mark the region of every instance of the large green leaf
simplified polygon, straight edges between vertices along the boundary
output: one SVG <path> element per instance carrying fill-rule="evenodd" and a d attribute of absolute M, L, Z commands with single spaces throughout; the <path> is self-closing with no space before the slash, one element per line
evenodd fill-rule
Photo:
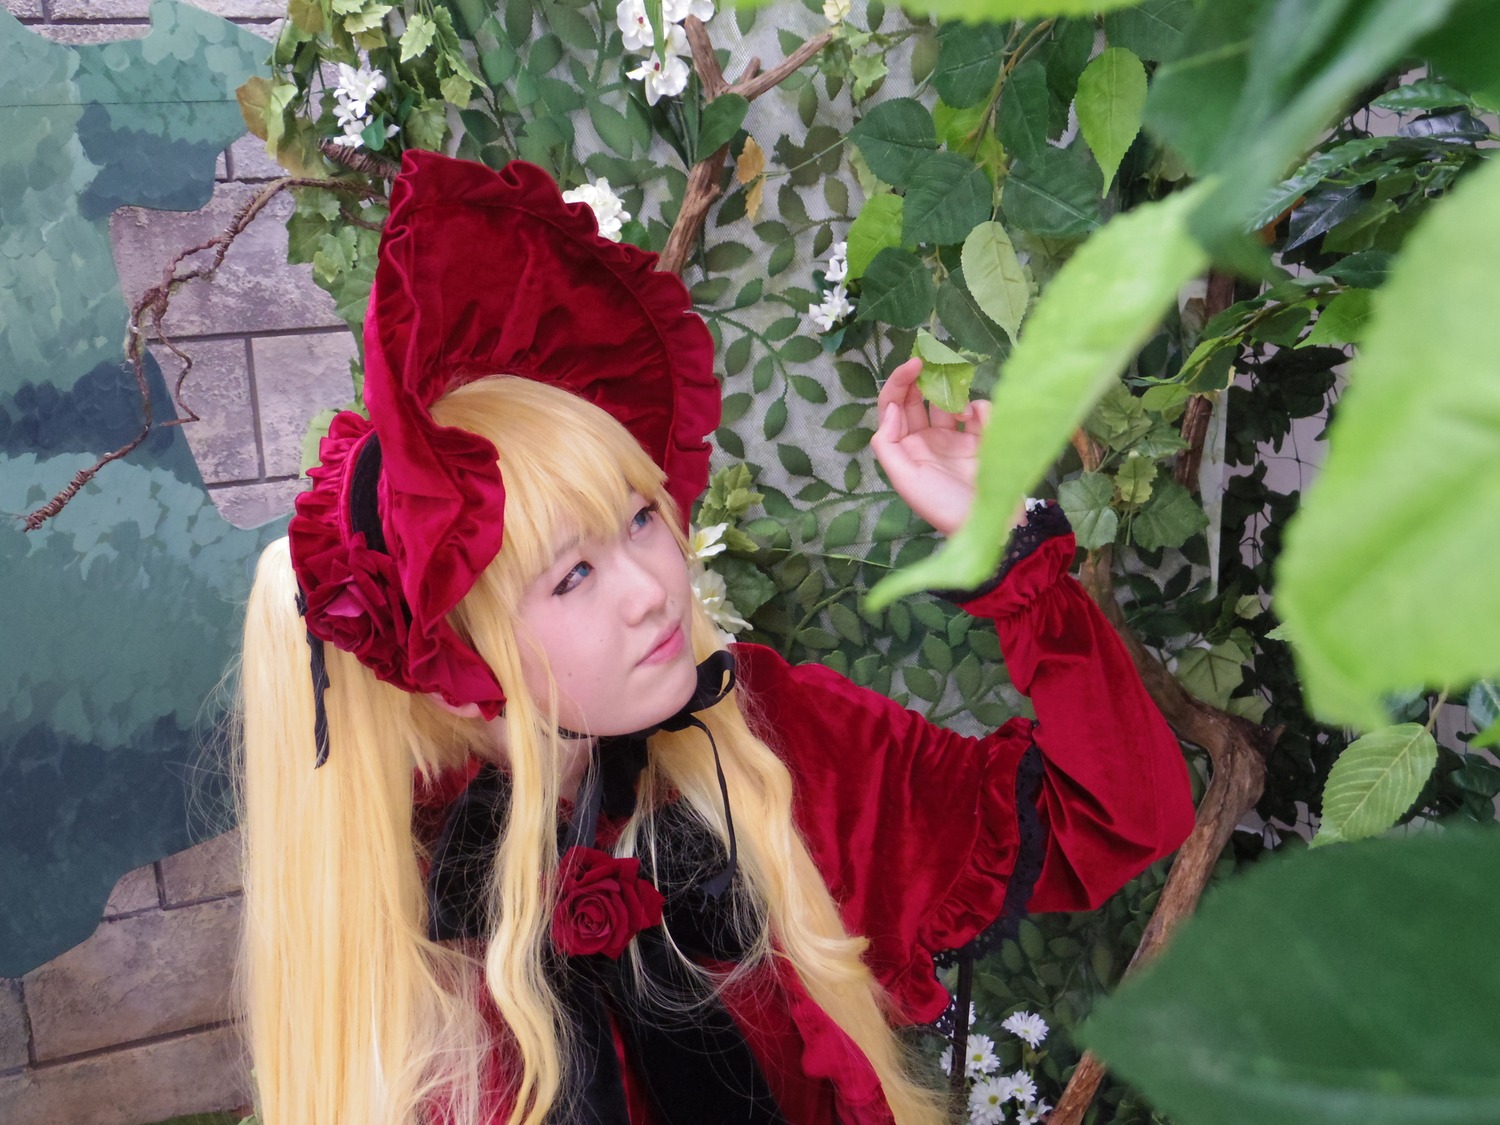
<path fill-rule="evenodd" d="M 1045 145 L 1032 159 L 1013 163 L 1003 186 L 1002 206 L 1009 224 L 1026 231 L 1049 237 L 1082 237 L 1099 226 L 1100 219 L 1098 207 L 1099 185 L 1094 169 L 1073 150 L 1059 150 Z"/>
<path fill-rule="evenodd" d="M 1328 458 L 1289 530 L 1279 569 L 1276 610 L 1288 627 L 1311 705 L 1322 718 L 1371 728 L 1385 724 L 1381 695 L 1415 685 L 1461 685 L 1500 674 L 1500 584 L 1480 561 L 1500 556 L 1500 354 L 1495 347 L 1491 298 L 1500 288 L 1500 163 L 1491 162 L 1467 178 L 1412 231 L 1384 286 L 1376 292 L 1363 347 L 1330 430 Z"/>
<path fill-rule="evenodd" d="M 964 241 L 961 258 L 965 279 L 976 302 L 984 313 L 1003 328 L 1012 341 L 1016 340 L 1021 322 L 1030 300 L 1030 286 L 1010 240 L 1001 224 L 987 221 L 975 227 Z"/>
<path fill-rule="evenodd" d="M 862 293 L 856 316 L 856 320 L 878 320 L 899 328 L 914 328 L 923 323 L 933 310 L 936 290 L 931 273 L 919 257 L 905 250 L 888 248 L 880 251 L 865 272 L 862 281 Z"/>
<path fill-rule="evenodd" d="M 724 93 L 717 97 L 704 108 L 700 122 L 697 143 L 697 150 L 701 157 L 706 157 L 731 140 L 739 129 L 749 109 L 749 101 L 741 95 L 734 93 Z"/>
<path fill-rule="evenodd" d="M 1361 839 L 1381 833 L 1395 824 L 1417 798 L 1437 762 L 1438 750 L 1432 734 L 1419 723 L 1406 723 L 1371 732 L 1347 746 L 1332 767 L 1323 794 L 1321 823 L 1311 846 Z"/>
<path fill-rule="evenodd" d="M 996 130 L 1001 142 L 1009 153 L 1023 160 L 1032 160 L 1048 149 L 1047 130 L 1050 98 L 1045 67 L 1037 59 L 1028 59 L 1017 67 L 1008 77 L 1003 89 L 996 121 Z"/>
<path fill-rule="evenodd" d="M 960 412 L 968 405 L 970 388 L 974 373 L 974 365 L 923 329 L 917 332 L 912 353 L 923 360 L 923 367 L 918 379 L 918 387 L 924 397 L 941 410 L 955 414 Z"/>
<path fill-rule="evenodd" d="M 1415 1122 L 1455 1125 L 1500 1120 L 1500 1021 L 1494 1017 L 1498 990 L 1492 940 L 1500 921 L 1500 900 L 1492 891 L 1500 877 L 1500 834 L 1447 832 L 1276 857 L 1209 895 L 1157 960 L 1096 1009 L 1078 1037 L 1179 1125 L 1408 1125 Z"/>
<path fill-rule="evenodd" d="M 898 98 L 879 104 L 850 129 L 849 139 L 857 148 L 872 172 L 883 181 L 898 186 L 905 186 L 912 172 L 938 148 L 935 124 L 928 110 L 914 99 Z"/>
<path fill-rule="evenodd" d="M 858 280 L 881 249 L 900 247 L 903 224 L 903 198 L 897 195 L 886 193 L 868 198 L 849 228 L 847 239 L 848 280 Z"/>
<path fill-rule="evenodd" d="M 1140 58 L 1150 61 L 1159 61 L 1176 51 L 1186 28 L 1195 14 L 1194 0 L 1146 0 L 1137 7 L 1122 9 L 1104 16 L 1104 26 L 1109 45 L 1128 48 Z"/>
<path fill-rule="evenodd" d="M 1080 129 L 1104 175 L 1104 192 L 1108 190 L 1121 160 L 1139 132 L 1147 93 L 1147 77 L 1140 59 L 1130 51 L 1121 47 L 1112 47 L 1105 50 L 1090 63 L 1079 78 L 1075 103 Z"/>
<path fill-rule="evenodd" d="M 1085 472 L 1079 477 L 1065 481 L 1058 487 L 1058 500 L 1074 530 L 1077 543 L 1088 550 L 1096 550 L 1113 543 L 1118 527 L 1118 516 L 1111 505 L 1114 489 L 1113 483 L 1107 474 L 1096 472 Z"/>
<path fill-rule="evenodd" d="M 990 219 L 993 189 L 990 179 L 972 161 L 958 153 L 942 152 L 934 154 L 915 168 L 910 177 L 904 208 L 904 240 L 909 243 L 951 244 L 961 242 L 975 226 Z"/>
<path fill-rule="evenodd" d="M 950 25 L 940 29 L 938 59 L 931 80 L 945 104 L 954 107 L 963 108 L 981 103 L 989 96 L 999 77 L 1003 50 L 1008 32 L 1008 27 L 990 24 L 976 27 Z"/>
<path fill-rule="evenodd" d="M 1204 4 L 1176 55 L 1158 66 L 1146 108 L 1146 124 L 1182 153 L 1200 173 L 1221 173 L 1218 187 L 1194 219 L 1194 231 L 1218 249 L 1241 228 L 1265 192 L 1303 154 L 1357 92 L 1392 66 L 1417 38 L 1441 24 L 1452 0 L 1242 0 L 1234 4 Z"/>
<path fill-rule="evenodd" d="M 969 22 L 1002 21 L 1060 16 L 1085 16 L 1100 12 L 1133 6 L 1141 0 L 904 0 L 903 6 L 914 15 L 942 19 L 964 20 Z"/>
<path fill-rule="evenodd" d="M 1027 332 L 1011 354 L 993 396 L 994 416 L 1006 424 L 989 426 L 982 440 L 976 498 L 967 522 L 938 553 L 883 580 L 869 595 L 877 608 L 905 594 L 934 587 L 973 588 L 992 573 L 1007 534 L 1006 517 L 1053 462 L 1102 393 L 1151 334 L 1183 283 L 1205 266 L 1206 257 L 1188 233 L 1186 220 L 1202 189 L 1194 189 L 1120 215 L 1080 247 L 1052 281 L 1030 315 Z"/>

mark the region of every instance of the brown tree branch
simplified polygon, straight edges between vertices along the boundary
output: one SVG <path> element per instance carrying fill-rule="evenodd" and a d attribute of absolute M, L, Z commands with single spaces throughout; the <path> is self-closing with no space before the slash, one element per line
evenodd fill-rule
<path fill-rule="evenodd" d="M 752 59 L 737 83 L 729 86 L 718 64 L 706 27 L 695 17 L 690 16 L 683 23 L 700 83 L 709 101 L 725 93 L 736 93 L 752 101 L 779 84 L 824 48 L 834 38 L 834 31 L 825 32 L 804 43 L 781 63 L 765 73 L 759 72 L 759 59 Z M 710 209 L 721 193 L 719 183 L 728 153 L 728 144 L 699 160 L 691 170 L 681 206 L 657 265 L 659 270 L 681 273 L 690 257 L 705 224 Z"/>
<path fill-rule="evenodd" d="M 1217 395 L 1195 395 L 1187 402 L 1180 428 L 1181 435 L 1187 443 L 1187 448 L 1179 452 L 1174 467 L 1174 480 L 1196 494 L 1198 490 L 1198 476 L 1214 406 Z M 1235 279 L 1232 274 L 1212 270 L 1208 276 L 1204 311 L 1205 319 L 1211 318 L 1229 307 L 1233 302 Z"/>
<path fill-rule="evenodd" d="M 120 447 L 102 457 L 92 466 L 79 470 L 68 484 L 43 505 L 22 518 L 23 531 L 32 532 L 56 515 L 108 464 L 129 455 L 147 439 L 154 425 L 154 407 L 144 364 L 148 322 L 156 339 L 184 363 L 173 390 L 174 405 L 186 416 L 161 423 L 168 427 L 200 419 L 181 399 L 181 390 L 194 362 L 160 327 L 174 293 L 189 281 L 213 275 L 221 266 L 233 242 L 280 192 L 297 187 L 314 187 L 376 198 L 382 193 L 354 181 L 284 177 L 268 184 L 237 211 L 227 228 L 217 236 L 178 253 L 163 269 L 161 283 L 147 290 L 133 306 L 126 326 L 125 351 L 133 370 L 142 404 L 142 427 L 136 435 Z M 206 251 L 214 251 L 210 265 L 177 272 L 189 258 Z"/>

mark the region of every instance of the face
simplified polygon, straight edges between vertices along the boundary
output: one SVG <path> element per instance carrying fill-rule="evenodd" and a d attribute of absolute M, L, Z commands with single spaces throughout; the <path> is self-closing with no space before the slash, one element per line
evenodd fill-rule
<path fill-rule="evenodd" d="M 563 727 L 596 735 L 623 734 L 650 727 L 676 712 L 690 697 L 696 684 L 696 666 L 690 643 L 691 586 L 686 561 L 662 515 L 639 495 L 633 494 L 630 512 L 615 536 L 585 541 L 563 536 L 557 544 L 553 563 L 525 589 L 518 612 L 523 670 L 529 688 L 539 701 L 547 698 L 549 667 L 558 689 L 559 721 Z"/>

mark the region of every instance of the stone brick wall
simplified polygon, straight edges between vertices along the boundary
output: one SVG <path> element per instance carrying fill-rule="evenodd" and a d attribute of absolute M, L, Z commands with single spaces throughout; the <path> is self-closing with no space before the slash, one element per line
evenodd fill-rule
<path fill-rule="evenodd" d="M 233 1021 L 231 997 L 240 904 L 236 837 L 228 835 L 129 873 L 117 884 L 95 933 L 87 941 L 18 980 L 0 979 L 0 1121 L 7 1125 L 146 1125 L 193 1112 L 241 1109 L 249 1100 L 247 1064 Z M 302 433 L 311 414 L 348 401 L 354 341 L 305 267 L 287 265 L 284 221 L 291 202 L 283 197 L 236 242 L 215 280 L 194 283 L 173 300 L 166 329 L 196 363 L 183 397 L 203 420 L 183 427 L 210 493 L 226 519 L 242 527 L 254 526 L 288 512 L 298 485 Z M 237 209 L 279 171 L 255 138 L 246 135 L 221 157 L 213 199 L 195 214 L 121 208 L 110 220 L 115 258 L 127 303 L 134 303 L 174 254 L 223 230 Z M 64 43 L 92 43 L 147 34 L 149 0 L 1 0 L 12 14 L 40 34 Z M 197 5 L 271 38 L 285 0 L 193 0 Z M 169 351 L 153 349 L 170 385 L 179 366 Z"/>

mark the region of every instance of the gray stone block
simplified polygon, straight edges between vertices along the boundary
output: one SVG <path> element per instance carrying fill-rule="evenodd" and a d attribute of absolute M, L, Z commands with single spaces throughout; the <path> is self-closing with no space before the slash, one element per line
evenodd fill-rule
<path fill-rule="evenodd" d="M 51 0 L 50 17 L 55 20 L 148 19 L 150 0 Z M 274 19 L 285 14 L 286 6 L 283 0 L 188 0 L 195 6 L 230 19 Z"/>
<path fill-rule="evenodd" d="M 271 477 L 293 476 L 300 472 L 302 444 L 309 420 L 323 409 L 343 407 L 352 399 L 353 389 L 349 366 L 356 353 L 354 337 L 345 329 L 337 332 L 255 337 L 251 342 L 252 358 L 266 476 Z"/>
<path fill-rule="evenodd" d="M 241 890 L 240 851 L 240 837 L 237 830 L 231 830 L 196 846 L 161 860 L 161 867 L 167 906 L 173 906 L 237 893 Z"/>
<path fill-rule="evenodd" d="M 109 1052 L 0 1079 L 0 1120 L 7 1125 L 144 1125 L 191 1113 L 233 1111 L 250 1103 L 248 1066 L 241 1042 L 234 1028 L 223 1027 Z"/>
<path fill-rule="evenodd" d="M 184 404 L 200 417 L 198 421 L 185 422 L 182 429 L 207 485 L 259 479 L 262 474 L 250 388 L 247 340 L 176 340 L 177 346 L 194 361 L 181 392 Z M 183 363 L 166 347 L 151 347 L 170 388 L 175 385 Z"/>
<path fill-rule="evenodd" d="M 267 152 L 263 141 L 251 134 L 247 134 L 231 145 L 228 151 L 231 178 L 240 181 L 264 181 L 278 178 L 286 173 Z"/>
<path fill-rule="evenodd" d="M 174 295 L 165 321 L 168 334 L 179 337 L 259 333 L 314 327 L 342 327 L 331 298 L 313 283 L 309 265 L 288 265 L 285 223 L 294 203 L 285 192 L 274 199 L 236 239 L 218 273 L 212 279 L 193 281 Z M 116 262 L 127 302 L 133 306 L 143 292 L 159 283 L 163 267 L 178 254 L 225 231 L 237 213 L 260 189 L 250 185 L 226 183 L 217 185 L 210 203 L 197 212 L 177 213 L 122 207 L 111 216 L 111 230 Z"/>
<path fill-rule="evenodd" d="M 160 906 L 154 865 L 149 864 L 129 872 L 118 881 L 105 905 L 104 917 L 108 919 L 121 915 Z"/>
<path fill-rule="evenodd" d="M 304 478 L 291 478 L 252 484 L 210 488 L 209 493 L 221 515 L 234 526 L 242 528 L 255 528 L 277 518 L 292 513 L 295 496 L 306 488 L 307 482 Z"/>
<path fill-rule="evenodd" d="M 183 404 L 199 416 L 199 421 L 186 421 L 182 427 L 206 484 L 228 483 L 258 479 L 262 474 L 250 387 L 247 340 L 176 340 L 177 345 L 194 363 L 182 387 Z M 170 387 L 175 386 L 183 363 L 166 347 L 153 346 L 152 350 Z"/>
<path fill-rule="evenodd" d="M 28 1049 L 29 1036 L 20 982 L 12 979 L 0 979 L 0 1072 L 24 1066 L 29 1062 Z"/>
<path fill-rule="evenodd" d="M 22 20 L 40 20 L 46 17 L 40 0 L 4 0 L 3 5 L 11 14 Z"/>
<path fill-rule="evenodd" d="M 42 1062 L 221 1022 L 231 1013 L 231 988 L 241 904 L 235 897 L 172 910 L 152 911 L 102 923 L 89 939 L 23 978 L 36 1060 Z"/>
<path fill-rule="evenodd" d="M 53 23 L 32 25 L 32 29 L 48 39 L 69 45 L 96 44 L 111 41 L 145 37 L 150 30 L 147 22 L 105 24 L 73 23 Z"/>

